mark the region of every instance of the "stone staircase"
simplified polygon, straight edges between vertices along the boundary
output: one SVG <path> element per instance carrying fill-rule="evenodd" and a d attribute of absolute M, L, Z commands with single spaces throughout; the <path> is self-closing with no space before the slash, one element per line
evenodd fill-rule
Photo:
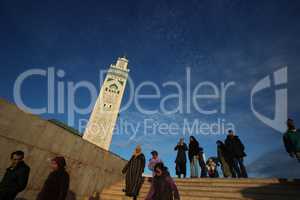
<path fill-rule="evenodd" d="M 202 179 L 174 179 L 179 190 L 181 200 L 300 200 L 300 182 L 295 180 L 290 181 L 283 179 L 212 179 L 208 178 Z M 104 189 L 101 194 L 101 200 L 128 200 L 132 198 L 125 197 L 122 191 L 124 183 L 123 181 Z M 139 200 L 143 200 L 149 191 L 150 184 L 146 177 L 140 192 Z"/>

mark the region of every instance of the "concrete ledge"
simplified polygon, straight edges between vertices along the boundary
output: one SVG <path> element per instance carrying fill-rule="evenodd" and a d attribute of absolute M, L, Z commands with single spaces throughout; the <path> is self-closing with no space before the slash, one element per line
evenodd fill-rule
<path fill-rule="evenodd" d="M 34 200 L 41 188 L 50 171 L 49 166 L 49 160 L 56 155 L 62 155 L 67 159 L 68 167 L 67 169 L 71 176 L 70 193 L 78 200 L 84 199 L 90 196 L 95 192 L 99 192 L 104 188 L 122 179 L 121 170 L 125 164 L 126 160 L 110 152 L 100 148 L 82 139 L 81 137 L 69 132 L 68 130 L 48 121 L 44 120 L 39 117 L 23 111 L 19 109 L 14 105 L 0 98 L 0 149 L 1 153 L 0 162 L 0 176 L 3 175 L 9 164 L 10 153 L 16 150 L 22 150 L 26 153 L 25 161 L 30 165 L 31 169 L 30 180 L 27 189 L 19 196 L 28 200 Z"/>

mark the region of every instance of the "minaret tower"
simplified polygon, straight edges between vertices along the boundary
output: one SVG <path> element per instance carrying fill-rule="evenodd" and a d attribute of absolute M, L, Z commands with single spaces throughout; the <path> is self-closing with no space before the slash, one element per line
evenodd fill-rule
<path fill-rule="evenodd" d="M 111 64 L 105 79 L 101 88 L 100 93 L 96 102 L 85 131 L 83 138 L 84 139 L 104 149 L 109 150 L 112 138 L 113 132 L 118 116 L 122 99 L 124 92 L 128 76 L 129 69 L 127 69 L 128 64 L 128 60 L 124 57 L 117 59 L 116 64 Z"/>

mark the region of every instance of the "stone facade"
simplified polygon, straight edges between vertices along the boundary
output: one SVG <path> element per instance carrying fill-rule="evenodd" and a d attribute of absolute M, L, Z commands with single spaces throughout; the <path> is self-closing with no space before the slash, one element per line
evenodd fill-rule
<path fill-rule="evenodd" d="M 76 200 L 81 200 L 86 199 L 94 193 L 99 192 L 105 187 L 121 179 L 121 168 L 125 165 L 126 161 L 118 156 L 110 152 L 100 148 L 84 140 L 79 136 L 70 133 L 65 129 L 45 120 L 41 119 L 37 116 L 26 113 L 20 110 L 14 105 L 9 103 L 4 100 L 0 99 L 0 149 L 1 153 L 0 162 L 0 177 L 3 175 L 10 162 L 10 153 L 17 150 L 23 150 L 25 153 L 25 160 L 31 168 L 30 180 L 27 189 L 19 196 L 29 200 L 34 200 L 37 194 L 48 175 L 50 171 L 49 167 L 50 159 L 57 155 L 61 155 L 65 157 L 68 165 L 67 170 L 70 174 L 71 178 L 70 187 L 70 196 L 76 196 Z"/>

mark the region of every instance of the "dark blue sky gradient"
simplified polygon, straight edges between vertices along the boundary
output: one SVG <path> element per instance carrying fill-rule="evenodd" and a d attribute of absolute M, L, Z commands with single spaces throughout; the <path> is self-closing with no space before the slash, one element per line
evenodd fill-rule
<path fill-rule="evenodd" d="M 163 88 L 161 84 L 167 81 L 178 81 L 185 87 L 185 69 L 190 66 L 192 73 L 192 88 L 202 81 L 211 81 L 218 85 L 222 82 L 234 81 L 236 84 L 227 96 L 227 113 L 207 116 L 198 113 L 192 108 L 192 113 L 176 114 L 169 116 L 161 113 L 150 117 L 160 122 L 172 122 L 181 123 L 183 118 L 190 120 L 198 119 L 212 123 L 218 118 L 223 118 L 236 124 L 237 132 L 246 145 L 248 155 L 246 162 L 250 164 L 265 154 L 267 159 L 268 152 L 276 150 L 281 154 L 285 154 L 281 139 L 281 134 L 265 125 L 255 118 L 250 109 L 250 92 L 255 83 L 283 66 L 288 64 L 289 80 L 288 84 L 289 98 L 289 116 L 300 122 L 299 89 L 300 53 L 300 1 L 270 0 L 244 1 L 236 0 L 148 1 L 144 0 L 122 1 L 76 1 L 72 0 L 52 1 L 28 1 L 0 0 L 0 81 L 0 96 L 12 102 L 14 81 L 24 71 L 34 68 L 46 69 L 50 67 L 65 70 L 66 76 L 59 81 L 89 81 L 99 88 L 99 70 L 107 69 L 119 55 L 127 55 L 130 62 L 130 75 L 136 85 L 146 81 L 152 81 L 160 85 L 164 96 L 174 92 L 171 88 Z M 180 136 L 145 136 L 142 127 L 134 140 L 129 140 L 129 135 L 115 134 L 111 150 L 128 159 L 136 144 L 142 144 L 148 158 L 150 150 L 157 149 L 173 173 L 175 154 L 173 148 Z M 25 103 L 33 107 L 40 107 L 47 103 L 47 83 L 44 77 L 32 77 L 24 83 L 22 93 Z M 270 90 L 263 93 L 255 102 L 260 111 L 271 117 L 273 116 L 274 90 Z M 210 136 L 196 135 L 205 150 L 207 156 L 215 156 L 215 141 L 226 136 Z M 137 111 L 133 104 L 129 109 L 120 114 L 120 119 L 135 123 L 141 122 L 147 117 Z M 76 94 L 76 105 L 83 107 L 87 106 L 90 100 L 89 93 L 83 89 Z M 68 113 L 42 114 L 42 118 L 55 118 L 67 123 Z M 154 108 L 159 106 L 160 100 L 143 101 L 144 108 Z M 220 101 L 213 101 L 202 104 L 206 108 L 218 107 Z M 79 118 L 88 119 L 89 115 L 76 115 L 76 129 Z M 144 88 L 143 93 L 152 93 L 151 89 Z M 170 102 L 170 108 L 175 107 L 177 102 Z M 129 98 L 128 89 L 124 101 Z M 266 172 L 258 174 L 270 175 Z"/>

